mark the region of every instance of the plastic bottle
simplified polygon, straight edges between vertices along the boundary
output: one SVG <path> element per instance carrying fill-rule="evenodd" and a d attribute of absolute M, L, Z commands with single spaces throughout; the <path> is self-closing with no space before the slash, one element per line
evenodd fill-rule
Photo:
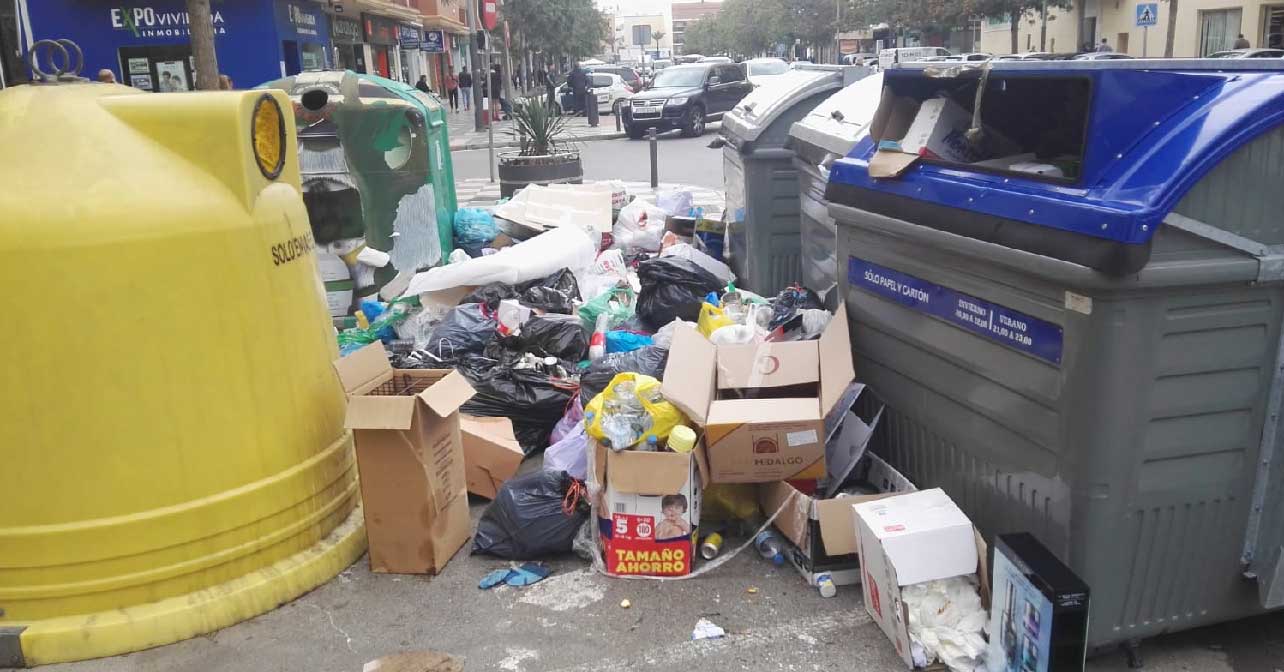
<path fill-rule="evenodd" d="M 776 566 L 782 566 L 785 560 L 784 553 L 785 546 L 784 541 L 774 530 L 765 530 L 757 535 L 754 539 L 754 545 L 762 557 L 769 560 Z"/>
<path fill-rule="evenodd" d="M 678 453 L 690 453 L 693 449 L 696 438 L 696 434 L 691 428 L 684 425 L 678 425 L 673 428 L 670 433 L 667 446 L 669 450 Z"/>
<path fill-rule="evenodd" d="M 658 452 L 660 451 L 658 439 L 655 435 L 648 435 L 645 444 L 639 449 L 649 452 Z"/>
<path fill-rule="evenodd" d="M 606 355 L 606 333 L 609 329 L 610 317 L 605 311 L 596 318 L 594 334 L 591 335 L 588 356 L 591 361 L 595 361 L 600 359 Z"/>
<path fill-rule="evenodd" d="M 827 572 L 817 575 L 816 580 L 817 587 L 821 596 L 825 598 L 831 598 L 835 596 L 837 592 L 836 586 L 830 573 Z"/>

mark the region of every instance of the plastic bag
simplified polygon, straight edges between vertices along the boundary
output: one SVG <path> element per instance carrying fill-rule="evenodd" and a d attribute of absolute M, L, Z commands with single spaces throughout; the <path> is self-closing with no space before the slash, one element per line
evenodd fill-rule
<path fill-rule="evenodd" d="M 490 242 L 499 235 L 500 230 L 491 213 L 481 208 L 460 208 L 455 214 L 453 226 L 455 243 L 459 246 L 479 245 Z"/>
<path fill-rule="evenodd" d="M 587 357 L 588 339 L 577 317 L 566 315 L 548 314 L 540 316 L 533 316 L 523 324 L 517 334 L 493 341 L 488 351 L 497 359 L 501 356 L 492 349 L 498 347 L 518 353 L 531 353 L 541 357 L 551 356 L 572 364 L 577 363 Z"/>
<path fill-rule="evenodd" d="M 634 305 L 636 296 L 632 289 L 628 287 L 620 286 L 602 294 L 580 306 L 577 312 L 585 329 L 591 331 L 595 330 L 597 317 L 604 312 L 610 315 L 610 328 L 617 328 L 622 326 L 635 315 Z"/>
<path fill-rule="evenodd" d="M 606 337 L 606 353 L 629 352 L 652 344 L 652 338 L 647 335 L 625 330 L 616 330 L 607 332 Z"/>
<path fill-rule="evenodd" d="M 665 221 L 668 215 L 666 211 L 638 197 L 622 209 L 611 232 L 614 240 L 612 247 L 630 254 L 641 252 L 657 252 L 660 248 L 662 238 L 665 231 Z"/>
<path fill-rule="evenodd" d="M 823 302 L 813 291 L 796 285 L 781 291 L 773 301 L 773 313 L 768 329 L 776 329 L 794 317 L 802 309 L 824 309 Z"/>
<path fill-rule="evenodd" d="M 658 378 L 663 376 L 669 352 L 667 348 L 652 345 L 630 352 L 609 354 L 602 358 L 591 363 L 588 369 L 580 376 L 581 394 L 581 402 L 587 404 L 603 391 L 617 374 L 625 372 L 632 372 Z"/>
<path fill-rule="evenodd" d="M 513 357 L 503 360 L 472 355 L 456 366 L 469 380 L 475 391 L 475 395 L 461 406 L 461 413 L 482 417 L 509 417 L 513 422 L 515 435 L 523 449 L 524 454 L 530 455 L 547 447 L 551 430 L 561 417 L 577 391 L 577 387 L 572 383 L 535 370 L 512 368 Z"/>
<path fill-rule="evenodd" d="M 913 645 L 921 647 L 928 663 L 938 659 L 953 671 L 965 670 L 969 672 L 985 669 L 983 661 L 987 646 L 982 632 L 989 618 L 971 576 L 960 576 L 906 586 L 901 593 L 908 617 L 908 634 Z"/>
<path fill-rule="evenodd" d="M 575 300 L 580 298 L 579 288 L 574 274 L 568 269 L 562 269 L 547 277 L 515 285 L 496 282 L 479 287 L 462 299 L 460 303 L 483 303 L 491 310 L 496 310 L 502 300 L 516 299 L 526 306 L 550 312 L 568 314 L 573 313 Z"/>
<path fill-rule="evenodd" d="M 593 264 L 583 273 L 583 281 L 580 286 L 581 294 L 584 300 L 589 301 L 620 284 L 629 285 L 629 273 L 621 251 L 617 249 L 611 249 L 600 253 Z"/>
<path fill-rule="evenodd" d="M 652 344 L 664 348 L 669 348 L 673 337 L 674 331 L 680 326 L 684 325 L 695 327 L 693 323 L 687 322 L 680 319 L 676 319 L 665 325 L 655 332 L 652 338 Z"/>
<path fill-rule="evenodd" d="M 587 453 L 589 441 L 582 422 L 576 422 L 571 431 L 548 447 L 545 451 L 543 465 L 545 470 L 563 471 L 580 480 L 585 480 L 587 472 Z M 573 406 L 578 408 L 579 404 Z"/>
<path fill-rule="evenodd" d="M 648 397 L 659 393 L 660 381 L 653 377 L 636 373 L 626 372 L 617 374 L 610 382 L 605 390 L 593 398 L 585 408 L 587 431 L 589 436 L 599 441 L 608 438 L 603 429 L 603 418 L 606 401 L 615 397 L 615 386 L 622 382 L 632 382 L 638 399 L 645 413 L 650 419 L 650 427 L 637 439 L 629 444 L 630 447 L 642 443 L 646 437 L 653 435 L 663 441 L 674 427 L 685 422 L 685 416 L 669 402 L 664 400 L 654 401 Z M 593 413 L 592 423 L 588 422 L 588 413 Z"/>
<path fill-rule="evenodd" d="M 753 343 L 757 338 L 757 330 L 753 327 L 746 325 L 734 324 L 730 324 L 719 328 L 712 332 L 709 336 L 710 342 L 716 345 L 725 345 L 746 344 Z"/>
<path fill-rule="evenodd" d="M 485 285 L 496 281 L 514 285 L 545 277 L 565 268 L 581 272 L 593 263 L 597 250 L 594 244 L 581 228 L 572 226 L 553 229 L 510 247 L 505 247 L 494 254 L 477 258 L 458 264 L 435 267 L 413 276 L 404 294 L 408 296 L 457 287 Z"/>
<path fill-rule="evenodd" d="M 562 417 L 554 427 L 550 435 L 550 441 L 554 443 L 558 442 L 574 431 L 575 426 L 581 425 L 584 416 L 582 406 L 576 397 L 571 403 Z"/>
<path fill-rule="evenodd" d="M 492 555 L 510 560 L 530 560 L 553 554 L 570 552 L 576 534 L 589 516 L 587 501 L 582 501 L 574 507 L 569 515 L 563 511 L 563 502 L 576 481 L 564 471 L 538 470 L 509 480 L 502 485 L 493 502 L 486 508 L 478 522 L 471 553 Z"/>
<path fill-rule="evenodd" d="M 484 305 L 477 303 L 461 304 L 449 311 L 442 320 L 432 331 L 425 349 L 440 358 L 450 361 L 455 360 L 467 353 L 481 353 L 495 337 L 498 323 L 493 312 Z"/>
<path fill-rule="evenodd" d="M 418 301 L 416 297 L 395 300 L 385 307 L 377 301 L 369 300 L 362 301 L 361 310 L 369 321 L 369 327 L 363 329 L 359 327 L 344 330 L 338 334 L 337 339 L 341 354 L 346 355 L 377 340 L 383 340 L 386 344 L 397 337 L 395 327 L 408 319 L 411 312 Z"/>
<path fill-rule="evenodd" d="M 697 323 L 697 328 L 699 332 L 707 338 L 720 328 L 736 324 L 734 320 L 727 316 L 724 309 L 705 301 L 701 306 Z"/>
<path fill-rule="evenodd" d="M 677 318 L 693 322 L 698 319 L 704 295 L 722 288 L 722 283 L 714 276 L 690 260 L 674 257 L 661 257 L 643 262 L 639 265 L 638 273 L 642 288 L 638 296 L 636 311 L 639 316 L 654 329 L 662 326 Z"/>
<path fill-rule="evenodd" d="M 725 285 L 735 280 L 735 276 L 730 267 L 688 243 L 677 242 L 661 250 L 661 257 L 673 256 L 687 259 L 695 263 L 716 277 Z"/>
<path fill-rule="evenodd" d="M 681 216 L 688 216 L 692 209 L 694 199 L 691 191 L 686 189 L 674 188 L 659 190 L 656 194 L 656 206 L 665 211 L 668 215 Z"/>

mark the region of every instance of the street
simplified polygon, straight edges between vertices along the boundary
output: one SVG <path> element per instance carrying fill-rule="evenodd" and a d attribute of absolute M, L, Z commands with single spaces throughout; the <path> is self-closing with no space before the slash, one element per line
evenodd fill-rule
<path fill-rule="evenodd" d="M 658 145 L 659 178 L 661 182 L 677 183 L 721 189 L 723 180 L 721 150 L 708 149 L 708 144 L 718 136 L 716 123 L 703 137 L 684 138 L 676 133 L 669 133 L 659 136 Z M 583 163 L 584 174 L 595 179 L 618 179 L 636 181 L 650 180 L 649 145 L 648 141 L 619 138 L 578 143 Z M 456 179 L 488 178 L 487 149 L 451 152 Z M 613 126 L 613 121 L 608 115 L 601 118 L 602 124 Z M 515 150 L 496 149 L 496 153 Z"/>

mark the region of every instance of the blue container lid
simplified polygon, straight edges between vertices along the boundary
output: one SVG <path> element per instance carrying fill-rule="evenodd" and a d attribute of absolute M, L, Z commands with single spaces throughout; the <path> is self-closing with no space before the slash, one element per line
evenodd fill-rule
<path fill-rule="evenodd" d="M 896 179 L 874 179 L 869 176 L 869 163 L 879 143 L 867 136 L 832 167 L 828 200 L 863 207 L 860 201 L 893 196 L 970 213 L 978 220 L 989 218 L 1029 224 L 1123 245 L 1148 246 L 1158 226 L 1189 190 L 1220 161 L 1254 139 L 1284 123 L 1284 63 L 1269 60 L 1171 59 L 1155 60 L 992 62 L 986 94 L 1013 78 L 1086 78 L 1090 92 L 1084 148 L 1076 179 L 1055 180 L 1009 172 L 987 171 L 970 166 L 922 160 Z M 884 78 L 890 88 L 922 86 L 932 64 L 912 64 L 888 68 Z"/>

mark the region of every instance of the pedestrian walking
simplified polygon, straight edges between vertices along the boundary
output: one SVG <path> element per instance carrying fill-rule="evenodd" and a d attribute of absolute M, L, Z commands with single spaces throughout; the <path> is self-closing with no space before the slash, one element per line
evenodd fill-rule
<path fill-rule="evenodd" d="M 1096 48 L 1096 52 L 1106 53 L 1107 52 L 1113 52 L 1113 50 L 1108 43 L 1106 38 L 1102 38 L 1100 44 Z"/>
<path fill-rule="evenodd" d="M 97 76 L 97 82 L 117 84 L 117 80 L 112 70 L 104 68 L 98 71 Z"/>
<path fill-rule="evenodd" d="M 453 114 L 459 112 L 459 81 L 452 68 L 446 78 L 446 85 L 450 106 Z"/>
<path fill-rule="evenodd" d="M 1251 48 L 1251 44 L 1245 37 L 1243 34 L 1238 34 L 1237 38 L 1233 44 L 1233 49 L 1246 49 Z"/>
<path fill-rule="evenodd" d="M 234 90 L 234 85 L 233 80 L 226 74 L 220 74 L 218 80 L 218 86 L 219 90 Z"/>
<path fill-rule="evenodd" d="M 546 72 L 542 72 L 547 99 L 547 104 L 549 109 L 554 109 L 556 101 L 555 91 L 557 86 L 557 76 L 553 64 L 548 64 Z"/>
<path fill-rule="evenodd" d="M 471 105 L 473 93 L 473 77 L 466 66 L 462 68 L 458 78 L 458 87 L 464 90 L 463 101 L 463 110 L 467 111 L 471 110 Z"/>
<path fill-rule="evenodd" d="M 415 85 L 415 88 L 419 90 L 424 93 L 431 93 L 431 89 L 427 82 L 427 75 L 421 75 Z"/>
<path fill-rule="evenodd" d="M 489 78 L 490 106 L 492 118 L 497 119 L 501 119 L 501 114 L 507 112 L 507 106 L 502 97 L 503 79 L 502 71 L 499 64 L 493 64 Z"/>

